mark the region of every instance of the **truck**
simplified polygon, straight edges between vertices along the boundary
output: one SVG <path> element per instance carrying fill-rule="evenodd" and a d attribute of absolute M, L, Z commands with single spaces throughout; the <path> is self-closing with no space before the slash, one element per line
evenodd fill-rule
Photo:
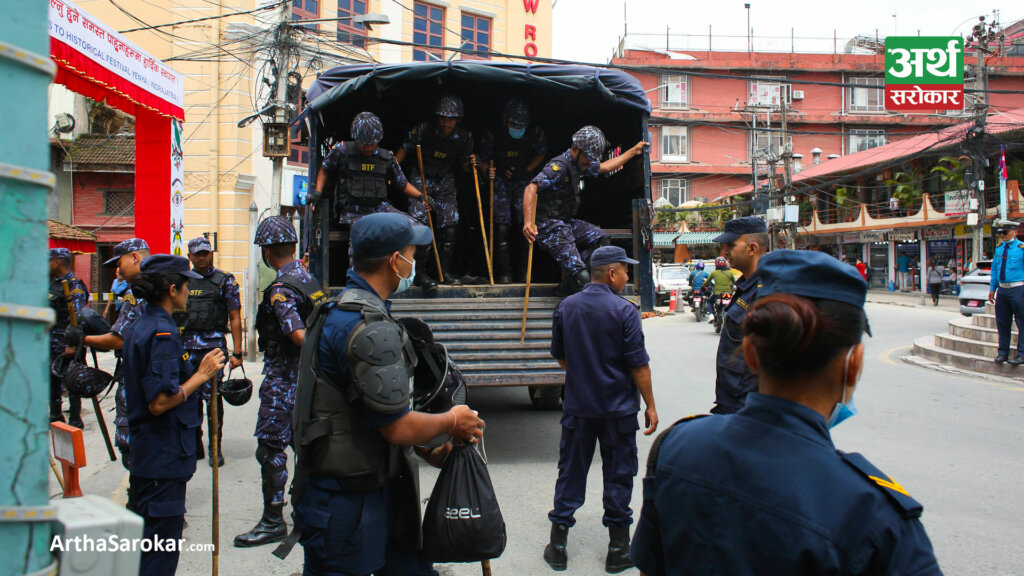
<path fill-rule="evenodd" d="M 323 72 L 309 87 L 297 123 L 309 136 L 309 181 L 314 183 L 323 157 L 336 144 L 349 138 L 350 123 L 357 113 L 370 110 L 380 117 L 385 128 L 381 148 L 396 151 L 412 126 L 432 117 L 435 103 L 443 94 L 458 95 L 466 107 L 462 124 L 477 135 L 499 124 L 499 110 L 508 97 L 519 96 L 530 105 L 532 123 L 538 123 L 547 134 L 549 159 L 571 147 L 571 135 L 583 125 L 594 124 L 603 130 L 610 145 L 606 159 L 642 140 L 650 141 L 648 127 L 651 106 L 638 80 L 623 71 L 587 66 L 459 60 L 455 61 L 346 65 Z M 522 386 L 528 389 L 532 406 L 543 410 L 560 408 L 564 372 L 550 355 L 551 317 L 560 299 L 555 293 L 560 276 L 554 261 L 540 249 L 535 249 L 525 333 L 521 333 L 526 288 L 525 284 L 441 286 L 431 295 L 414 288 L 392 297 L 394 316 L 416 316 L 428 324 L 462 372 L 469 387 Z M 641 262 L 631 270 L 632 283 L 623 294 L 645 311 L 653 310 L 652 219 L 649 152 L 645 152 L 614 173 L 586 181 L 578 217 L 606 229 L 612 240 Z M 348 265 L 348 227 L 332 221 L 330 209 L 304 209 L 301 241 L 309 259 L 309 270 L 334 294 L 344 287 Z M 457 182 L 464 235 L 459 246 L 482 245 L 473 174 L 459 174 Z M 490 208 L 486 173 L 479 178 L 484 214 Z M 407 174 L 415 164 L 415 154 L 402 165 Z M 397 208 L 405 209 L 404 197 L 390 198 Z M 483 259 L 483 248 L 475 253 Z"/>

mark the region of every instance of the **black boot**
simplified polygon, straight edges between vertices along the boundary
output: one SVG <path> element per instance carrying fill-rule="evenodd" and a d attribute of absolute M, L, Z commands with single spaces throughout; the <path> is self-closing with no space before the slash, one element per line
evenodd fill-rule
<path fill-rule="evenodd" d="M 438 246 L 440 262 L 444 278 L 444 283 L 450 285 L 457 286 L 462 284 L 461 280 L 454 273 L 453 267 L 455 252 L 456 228 L 453 226 L 440 229 L 441 241 Z"/>
<path fill-rule="evenodd" d="M 80 429 L 84 429 L 84 424 L 81 417 L 81 397 L 69 393 L 69 413 L 68 424 Z"/>
<path fill-rule="evenodd" d="M 582 291 L 585 286 L 590 283 L 591 278 L 589 272 L 586 270 L 580 270 L 572 276 L 569 282 L 570 295 Z"/>
<path fill-rule="evenodd" d="M 50 411 L 49 420 L 52 424 L 52 422 L 65 422 L 64 416 L 62 412 L 62 400 L 58 399 L 50 402 Z"/>
<path fill-rule="evenodd" d="M 223 398 L 218 394 L 218 404 L 217 408 L 218 412 L 217 441 L 217 467 L 223 466 L 225 461 L 221 447 L 224 411 L 223 404 Z M 208 401 L 207 408 L 208 431 L 212 431 L 213 427 L 212 416 L 212 409 Z M 209 437 L 208 450 L 210 456 L 208 463 L 212 468 L 213 464 L 213 451 L 212 432 Z"/>
<path fill-rule="evenodd" d="M 437 291 L 437 283 L 434 279 L 432 273 L 436 271 L 436 263 L 433 257 L 433 251 L 432 246 L 428 245 L 417 249 L 415 260 L 416 260 L 416 274 L 414 278 L 414 285 L 427 293 L 432 293 Z"/>
<path fill-rule="evenodd" d="M 512 284 L 512 273 L 509 238 L 509 225 L 497 224 L 494 231 L 495 236 L 493 240 L 494 244 L 494 256 L 493 269 L 496 284 Z"/>
<path fill-rule="evenodd" d="M 552 522 L 550 537 L 550 542 L 545 548 L 543 556 L 545 560 L 554 571 L 564 571 L 567 567 L 567 537 L 569 526 L 559 524 Z"/>
<path fill-rule="evenodd" d="M 606 560 L 606 572 L 613 574 L 621 572 L 634 566 L 630 556 L 630 543 L 629 526 L 609 526 L 609 532 L 610 538 Z"/>
<path fill-rule="evenodd" d="M 283 503 L 270 503 L 264 505 L 263 515 L 259 522 L 249 532 L 235 536 L 234 543 L 235 547 L 255 547 L 283 540 L 287 534 L 287 528 L 283 516 Z"/>

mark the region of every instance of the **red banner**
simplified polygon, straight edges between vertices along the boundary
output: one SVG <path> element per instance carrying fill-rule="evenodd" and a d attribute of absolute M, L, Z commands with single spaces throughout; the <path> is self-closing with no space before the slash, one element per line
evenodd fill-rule
<path fill-rule="evenodd" d="M 885 109 L 890 112 L 915 111 L 960 110 L 964 109 L 964 85 L 940 84 L 886 84 L 885 89 Z"/>

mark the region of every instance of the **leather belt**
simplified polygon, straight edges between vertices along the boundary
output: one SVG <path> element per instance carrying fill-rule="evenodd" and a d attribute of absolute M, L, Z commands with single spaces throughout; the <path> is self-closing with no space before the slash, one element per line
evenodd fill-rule
<path fill-rule="evenodd" d="M 1000 283 L 997 285 L 1001 288 L 1007 289 L 1019 287 L 1024 285 L 1024 281 L 1017 281 L 1019 282 Z"/>

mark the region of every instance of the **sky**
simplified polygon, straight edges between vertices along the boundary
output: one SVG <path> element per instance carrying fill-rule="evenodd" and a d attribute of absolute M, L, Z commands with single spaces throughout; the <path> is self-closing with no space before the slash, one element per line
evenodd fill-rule
<path fill-rule="evenodd" d="M 876 28 L 880 39 L 887 35 L 922 35 L 945 36 L 967 34 L 982 14 L 991 20 L 993 10 L 999 10 L 999 22 L 1006 26 L 1024 18 L 1024 3 L 1004 1 L 902 0 L 898 2 L 869 0 L 860 0 L 855 2 L 774 0 L 751 0 L 750 19 L 755 37 L 774 36 L 778 39 L 755 39 L 755 49 L 772 48 L 777 51 L 789 51 L 791 31 L 795 36 L 796 52 L 832 52 L 833 32 L 838 36 L 840 52 L 845 39 L 858 35 L 875 36 Z M 672 50 L 707 50 L 708 25 L 712 27 L 712 49 L 732 47 L 745 50 L 747 14 L 743 0 L 628 0 L 624 19 L 623 0 L 554 0 L 553 58 L 592 63 L 607 63 L 623 32 L 626 18 L 630 37 L 641 33 L 652 47 L 664 49 L 666 26 L 670 27 Z"/>

